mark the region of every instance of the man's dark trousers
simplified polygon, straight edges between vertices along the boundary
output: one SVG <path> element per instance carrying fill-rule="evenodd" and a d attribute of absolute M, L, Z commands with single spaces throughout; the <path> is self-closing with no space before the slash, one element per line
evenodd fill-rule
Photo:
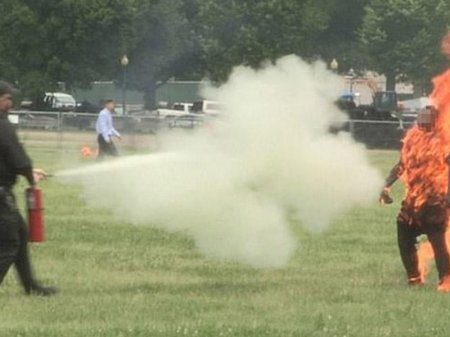
<path fill-rule="evenodd" d="M 98 158 L 98 159 L 102 159 L 105 155 L 116 156 L 118 156 L 118 152 L 117 149 L 112 141 L 110 143 L 106 142 L 102 135 L 98 135 L 97 139 L 99 147 Z"/>
<path fill-rule="evenodd" d="M 445 234 L 446 228 L 445 223 L 434 225 L 423 225 L 422 228 L 399 222 L 397 224 L 398 244 L 402 261 L 409 278 L 416 278 L 420 276 L 416 244 L 417 242 L 417 237 L 422 234 L 426 234 L 431 245 L 434 253 L 436 265 L 440 279 L 450 274 L 450 258 L 446 243 Z"/>
<path fill-rule="evenodd" d="M 9 203 L 2 199 L 0 202 L 0 285 L 12 264 L 14 264 L 19 276 L 19 278 L 26 292 L 29 293 L 33 285 L 33 278 L 27 244 L 28 234 L 27 227 L 15 204 L 14 198 L 11 194 L 9 197 Z"/>

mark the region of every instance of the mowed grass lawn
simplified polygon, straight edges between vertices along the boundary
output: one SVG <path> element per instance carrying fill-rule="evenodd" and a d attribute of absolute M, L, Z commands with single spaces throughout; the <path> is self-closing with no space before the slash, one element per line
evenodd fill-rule
<path fill-rule="evenodd" d="M 375 204 L 370 209 L 356 209 L 335 221 L 325 233 L 309 233 L 293 223 L 293 229 L 300 242 L 300 247 L 288 266 L 282 269 L 257 269 L 225 261 L 209 260 L 198 253 L 192 241 L 182 234 L 171 234 L 147 227 L 136 227 L 112 217 L 108 211 L 91 208 L 80 196 L 79 188 L 50 179 L 41 184 L 45 194 L 47 242 L 30 247 L 35 268 L 40 279 L 46 283 L 58 285 L 62 292 L 54 298 L 27 297 L 23 294 L 12 270 L 0 288 L 0 336 L 268 336 L 409 336 L 450 336 L 450 295 L 436 292 L 436 275 L 434 268 L 426 287 L 408 288 L 397 251 L 395 217 L 403 191 L 401 184 L 394 189 L 395 202 L 393 206 L 381 207 Z M 29 147 L 36 166 L 54 171 L 80 160 L 76 152 L 60 152 Z M 385 174 L 396 161 L 398 153 L 394 151 L 370 151 L 370 159 Z M 20 185 L 17 193 L 21 200 L 24 185 Z"/>

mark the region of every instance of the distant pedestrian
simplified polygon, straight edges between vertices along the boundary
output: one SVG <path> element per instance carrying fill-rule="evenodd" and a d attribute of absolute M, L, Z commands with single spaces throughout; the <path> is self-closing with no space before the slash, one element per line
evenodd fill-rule
<path fill-rule="evenodd" d="M 107 99 L 104 103 L 104 109 L 100 111 L 96 124 L 97 139 L 99 148 L 98 151 L 98 159 L 103 159 L 104 155 L 114 156 L 118 156 L 118 152 L 116 147 L 113 141 L 113 137 L 121 139 L 120 133 L 114 128 L 112 114 L 115 108 L 115 102 L 111 99 Z"/>

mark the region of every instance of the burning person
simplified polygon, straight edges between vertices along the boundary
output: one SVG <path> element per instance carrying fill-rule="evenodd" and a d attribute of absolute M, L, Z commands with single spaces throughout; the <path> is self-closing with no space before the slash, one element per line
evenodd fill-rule
<path fill-rule="evenodd" d="M 398 244 L 402 261 L 406 271 L 409 284 L 424 284 L 424 271 L 420 266 L 416 246 L 418 235 L 426 234 L 432 247 L 439 276 L 438 291 L 450 291 L 450 257 L 447 247 L 445 235 L 447 228 L 447 210 L 450 200 L 449 180 L 450 148 L 445 136 L 436 125 L 438 118 L 438 111 L 432 107 L 427 107 L 419 113 L 416 125 L 410 129 L 404 137 L 400 160 L 392 169 L 386 180 L 385 186 L 380 196 L 380 202 L 385 203 L 392 203 L 389 193 L 390 187 L 400 178 L 405 182 L 406 195 L 403 201 L 397 219 Z"/>

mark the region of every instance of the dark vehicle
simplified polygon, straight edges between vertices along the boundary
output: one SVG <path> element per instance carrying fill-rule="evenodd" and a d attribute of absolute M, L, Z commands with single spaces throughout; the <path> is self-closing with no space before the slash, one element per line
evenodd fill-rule
<path fill-rule="evenodd" d="M 330 130 L 333 132 L 344 130 L 350 132 L 355 140 L 364 144 L 369 148 L 398 148 L 405 128 L 409 127 L 411 123 L 403 122 L 401 113 L 398 107 L 397 94 L 392 91 L 380 91 L 373 94 L 373 103 L 370 105 L 355 105 L 354 96 L 352 93 L 343 94 L 336 103 L 339 108 L 347 113 L 350 119 L 343 127 Z"/>
<path fill-rule="evenodd" d="M 90 113 L 99 113 L 99 112 L 102 108 L 100 105 L 94 104 L 86 100 L 77 103 L 75 108 L 75 112 Z"/>
<path fill-rule="evenodd" d="M 342 110 L 346 110 L 355 109 L 356 108 L 355 97 L 356 96 L 352 93 L 345 93 L 341 95 L 336 103 L 340 109 L 341 108 Z"/>
<path fill-rule="evenodd" d="M 31 104 L 30 109 L 37 111 L 74 111 L 76 107 L 76 103 L 74 98 L 70 95 L 65 93 L 51 92 L 47 92 L 43 97 L 38 99 Z"/>
<path fill-rule="evenodd" d="M 339 108 L 347 113 L 351 120 L 352 119 L 364 119 L 364 111 L 358 108 L 355 102 L 355 95 L 352 93 L 345 93 L 340 96 L 336 102 L 336 104 Z"/>
<path fill-rule="evenodd" d="M 356 106 L 354 99 L 355 98 L 353 93 L 347 93 L 342 95 L 336 102 L 337 106 L 349 115 L 350 119 L 357 120 L 389 121 L 396 121 L 401 122 L 401 114 L 398 107 L 398 102 L 397 93 L 393 91 L 382 91 L 374 93 L 373 97 L 373 103 L 370 105 L 362 105 Z"/>
<path fill-rule="evenodd" d="M 369 106 L 360 106 L 359 109 L 364 110 L 364 114 L 366 119 L 373 120 L 389 120 L 394 121 L 399 120 L 401 116 L 400 116 L 398 108 L 398 102 L 397 93 L 393 91 L 381 91 L 375 93 L 373 97 L 373 104 Z"/>

